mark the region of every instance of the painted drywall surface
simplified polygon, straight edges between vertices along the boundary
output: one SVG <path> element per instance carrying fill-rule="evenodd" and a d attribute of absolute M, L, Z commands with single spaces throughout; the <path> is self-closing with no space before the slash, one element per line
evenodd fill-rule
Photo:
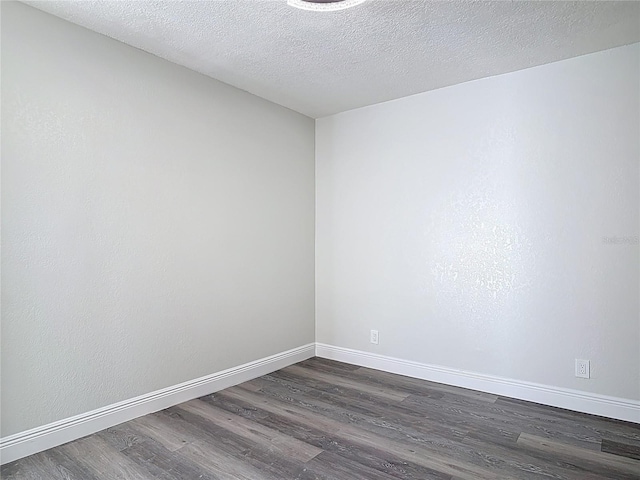
<path fill-rule="evenodd" d="M 314 122 L 306 117 L 21 4 L 2 3 L 2 437 L 312 342 L 314 333 Z"/>
<path fill-rule="evenodd" d="M 426 363 L 630 399 L 640 399 L 639 230 L 640 99 L 639 48 L 636 44 L 506 75 L 476 81 L 320 119 L 316 123 L 316 335 L 319 342 Z M 591 380 L 574 378 L 574 358 L 591 359 Z M 379 329 L 380 345 L 369 344 L 369 329 Z"/>

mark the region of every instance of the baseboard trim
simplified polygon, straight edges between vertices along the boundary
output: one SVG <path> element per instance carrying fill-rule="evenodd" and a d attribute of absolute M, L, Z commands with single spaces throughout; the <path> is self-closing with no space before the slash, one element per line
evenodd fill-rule
<path fill-rule="evenodd" d="M 91 434 L 124 422 L 215 392 L 264 375 L 314 356 L 316 344 L 312 343 L 241 365 L 114 404 L 0 439 L 0 464 L 4 464 Z"/>
<path fill-rule="evenodd" d="M 316 343 L 316 356 L 388 372 L 431 381 L 485 392 L 595 415 L 637 423 L 640 423 L 640 402 L 632 400 L 613 397 L 505 378 L 415 362 L 352 349 Z"/>

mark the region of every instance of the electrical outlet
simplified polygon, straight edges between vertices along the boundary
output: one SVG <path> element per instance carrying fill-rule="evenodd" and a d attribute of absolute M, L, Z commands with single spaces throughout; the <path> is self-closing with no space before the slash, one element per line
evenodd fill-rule
<path fill-rule="evenodd" d="M 575 376 L 582 378 L 590 378 L 590 361 L 582 359 L 575 359 Z"/>
<path fill-rule="evenodd" d="M 379 335 L 377 330 L 371 330 L 370 333 L 370 342 L 373 344 L 378 344 L 379 342 Z"/>

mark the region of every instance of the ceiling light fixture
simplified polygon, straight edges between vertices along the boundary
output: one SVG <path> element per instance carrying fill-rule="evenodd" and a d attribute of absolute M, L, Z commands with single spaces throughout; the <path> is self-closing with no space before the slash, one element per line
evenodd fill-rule
<path fill-rule="evenodd" d="M 342 10 L 353 7 L 362 3 L 367 0 L 287 0 L 288 5 L 305 10 L 321 12 L 334 11 Z"/>

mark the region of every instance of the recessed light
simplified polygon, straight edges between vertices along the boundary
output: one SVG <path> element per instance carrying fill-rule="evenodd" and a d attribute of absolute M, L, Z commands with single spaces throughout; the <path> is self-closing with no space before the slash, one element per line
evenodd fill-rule
<path fill-rule="evenodd" d="M 305 10 L 322 12 L 342 10 L 353 7 L 362 3 L 367 0 L 288 0 L 288 5 Z"/>

